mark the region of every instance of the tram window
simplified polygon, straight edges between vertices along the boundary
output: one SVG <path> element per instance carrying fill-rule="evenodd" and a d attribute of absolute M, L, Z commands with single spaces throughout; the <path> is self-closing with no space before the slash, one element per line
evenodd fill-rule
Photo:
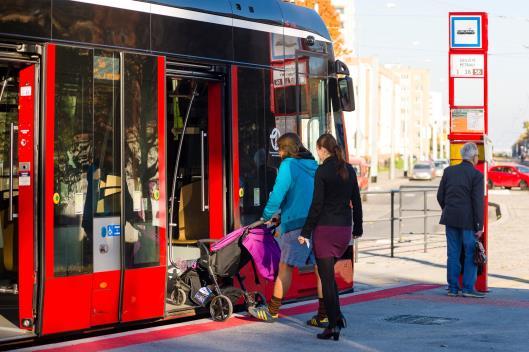
<path fill-rule="evenodd" d="M 321 77 L 325 78 L 327 75 L 327 62 L 326 57 L 312 56 L 311 56 L 309 60 L 309 73 L 311 77 Z"/>
<path fill-rule="evenodd" d="M 327 130 L 326 119 L 327 111 L 326 77 L 327 69 L 324 58 L 311 56 L 298 56 L 297 67 L 297 81 L 299 85 L 299 97 L 300 101 L 299 108 L 300 129 L 302 141 L 307 148 L 316 156 L 316 142 L 319 136 Z"/>
<path fill-rule="evenodd" d="M 57 276 L 66 276 L 92 272 L 93 255 L 92 244 L 92 219 L 91 214 L 85 214 L 85 200 L 94 159 L 93 150 L 93 71 L 92 50 L 64 47 L 57 47 L 56 56 L 55 132 L 54 151 L 54 191 L 60 195 L 60 202 L 54 208 L 54 271 Z"/>
<path fill-rule="evenodd" d="M 273 111 L 275 119 L 275 126 L 280 132 L 282 134 L 289 132 L 298 133 L 296 114 L 296 101 L 295 96 L 296 92 L 295 69 L 295 63 L 289 63 L 283 66 L 284 71 L 274 70 L 273 73 Z"/>
<path fill-rule="evenodd" d="M 277 171 L 276 167 L 279 163 L 277 152 L 271 148 L 271 141 L 270 136 L 276 125 L 275 119 L 271 112 L 270 103 L 270 79 L 271 75 L 269 71 L 262 69 L 241 68 L 238 75 L 239 79 L 238 84 L 240 94 L 239 105 L 239 172 L 240 178 L 239 183 L 242 195 L 240 203 L 241 225 L 249 224 L 260 218 L 264 207 L 274 184 Z"/>
<path fill-rule="evenodd" d="M 155 57 L 126 54 L 124 63 L 125 103 L 125 145 L 124 156 L 126 184 L 124 209 L 125 213 L 125 263 L 127 268 L 134 268 L 159 265 L 159 228 L 164 225 L 159 222 L 158 213 L 159 205 L 158 201 L 159 187 L 157 96 L 157 62 Z"/>
<path fill-rule="evenodd" d="M 329 113 L 328 111 L 329 121 L 329 129 L 331 133 L 335 136 L 339 145 L 345 150 L 345 136 L 343 116 L 341 111 L 335 112 L 332 100 L 330 103 L 331 105 Z"/>
<path fill-rule="evenodd" d="M 89 191 L 88 195 L 93 197 L 94 201 L 92 205 L 93 209 L 91 213 L 95 217 L 119 217 L 121 212 L 121 196 L 120 119 L 120 60 L 119 53 L 102 51 L 94 51 L 94 130 L 94 167 L 96 171 L 93 178 L 93 190 Z"/>
<path fill-rule="evenodd" d="M 95 257 L 93 250 L 95 236 L 101 233 L 102 226 L 118 223 L 121 212 L 120 111 L 120 62 L 119 53 L 105 51 L 64 47 L 58 46 L 57 51 L 55 135 L 55 190 L 60 196 L 60 201 L 55 207 L 54 230 L 54 246 L 55 250 L 54 267 L 56 276 L 68 276 L 92 272 L 98 266 L 99 252 Z"/>

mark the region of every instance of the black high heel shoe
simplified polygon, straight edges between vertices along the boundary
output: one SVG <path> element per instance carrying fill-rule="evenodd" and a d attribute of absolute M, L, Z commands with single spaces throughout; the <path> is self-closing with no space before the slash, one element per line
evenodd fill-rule
<path fill-rule="evenodd" d="M 333 338 L 334 341 L 338 341 L 339 340 L 340 332 L 341 328 L 337 326 L 333 328 L 327 328 L 321 333 L 316 335 L 318 339 L 327 340 Z"/>
<path fill-rule="evenodd" d="M 347 322 L 344 316 L 342 315 L 341 315 L 337 322 L 337 326 L 341 328 L 342 329 L 346 328 L 347 326 Z"/>

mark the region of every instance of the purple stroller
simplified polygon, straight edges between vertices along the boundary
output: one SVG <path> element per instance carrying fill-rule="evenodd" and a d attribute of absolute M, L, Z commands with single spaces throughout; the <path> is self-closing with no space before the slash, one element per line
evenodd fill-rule
<path fill-rule="evenodd" d="M 246 227 L 241 228 L 227 235 L 219 241 L 209 240 L 199 240 L 198 243 L 201 254 L 197 264 L 177 278 L 172 286 L 171 297 L 179 296 L 181 301 L 185 302 L 186 298 L 200 306 L 209 306 L 209 310 L 213 320 L 223 321 L 229 318 L 233 312 L 233 305 L 243 296 L 247 309 L 266 304 L 266 300 L 260 292 L 247 292 L 240 271 L 246 264 L 251 263 L 254 271 L 255 283 L 259 283 L 259 275 L 267 280 L 274 281 L 278 271 L 280 255 L 280 249 L 274 237 L 275 228 L 267 227 L 261 220 Z M 238 279 L 240 288 L 234 287 L 233 282 L 234 276 Z M 212 244 L 211 249 L 207 248 Z M 195 280 L 190 280 L 191 276 Z"/>

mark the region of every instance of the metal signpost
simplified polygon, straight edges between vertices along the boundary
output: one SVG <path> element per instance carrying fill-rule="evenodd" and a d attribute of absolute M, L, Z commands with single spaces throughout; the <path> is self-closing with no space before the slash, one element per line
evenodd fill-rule
<path fill-rule="evenodd" d="M 450 116 L 450 132 L 449 136 L 451 165 L 457 164 L 461 162 L 460 150 L 465 143 L 471 141 L 478 145 L 479 153 L 479 164 L 475 167 L 484 174 L 484 202 L 485 206 L 484 223 L 484 233 L 481 239 L 487 252 L 488 224 L 488 210 L 487 170 L 492 157 L 490 141 L 488 137 L 488 74 L 487 69 L 488 37 L 488 20 L 487 13 L 479 12 L 450 12 L 449 17 L 449 94 Z M 487 279 L 487 265 L 485 264 L 477 279 L 476 289 L 484 292 L 488 290 Z"/>

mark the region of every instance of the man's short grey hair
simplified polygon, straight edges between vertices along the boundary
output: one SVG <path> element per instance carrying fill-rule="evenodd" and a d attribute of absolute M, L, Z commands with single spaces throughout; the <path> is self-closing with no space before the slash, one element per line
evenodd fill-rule
<path fill-rule="evenodd" d="M 476 144 L 472 142 L 469 142 L 464 144 L 460 151 L 461 155 L 461 156 L 463 160 L 472 161 L 477 154 L 478 156 L 478 149 Z"/>

